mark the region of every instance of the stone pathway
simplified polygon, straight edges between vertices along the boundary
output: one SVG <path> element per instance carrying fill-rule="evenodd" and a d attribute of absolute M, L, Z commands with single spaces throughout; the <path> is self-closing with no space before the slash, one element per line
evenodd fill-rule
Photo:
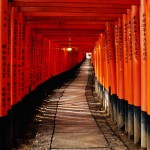
<path fill-rule="evenodd" d="M 89 69 L 89 62 L 84 62 L 77 77 L 65 90 L 62 97 L 60 99 L 58 103 L 58 106 L 55 120 L 55 124 L 54 133 L 52 138 L 50 147 L 54 150 L 57 149 L 88 149 L 103 149 L 101 150 L 109 149 L 106 141 L 103 135 L 99 130 L 97 126 L 93 117 L 92 116 L 87 103 L 85 93 L 85 89 L 87 84 Z"/>

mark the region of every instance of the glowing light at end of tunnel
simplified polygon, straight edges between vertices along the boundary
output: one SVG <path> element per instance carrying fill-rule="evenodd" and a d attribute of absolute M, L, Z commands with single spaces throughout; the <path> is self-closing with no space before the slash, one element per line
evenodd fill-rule
<path fill-rule="evenodd" d="M 91 59 L 91 53 L 86 53 L 86 57 L 87 59 Z"/>
<path fill-rule="evenodd" d="M 68 46 L 67 51 L 72 51 L 72 49 L 73 48 L 69 47 Z"/>

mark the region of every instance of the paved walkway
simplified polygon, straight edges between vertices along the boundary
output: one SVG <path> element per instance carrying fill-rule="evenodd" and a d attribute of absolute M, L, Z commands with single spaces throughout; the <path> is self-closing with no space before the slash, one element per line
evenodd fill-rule
<path fill-rule="evenodd" d="M 55 123 L 53 136 L 51 140 L 51 149 L 55 150 L 59 149 L 64 150 L 80 149 L 80 150 L 84 149 L 95 150 L 109 150 L 108 145 L 104 137 L 104 136 L 99 130 L 97 126 L 93 117 L 92 116 L 87 103 L 85 93 L 85 89 L 87 84 L 89 69 L 89 61 L 85 61 L 83 65 L 82 65 L 79 73 L 76 79 L 65 89 L 63 94 L 60 98 L 58 104 L 58 106 L 55 118 Z"/>

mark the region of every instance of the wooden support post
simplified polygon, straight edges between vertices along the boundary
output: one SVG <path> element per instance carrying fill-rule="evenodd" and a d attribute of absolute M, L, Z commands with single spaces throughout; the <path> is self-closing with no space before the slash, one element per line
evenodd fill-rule
<path fill-rule="evenodd" d="M 127 92 L 128 86 L 128 53 L 127 38 L 127 15 L 125 14 L 123 14 L 123 51 L 124 59 L 123 57 L 124 65 L 124 93 L 125 99 L 124 97 L 125 102 L 124 100 L 125 104 L 124 102 L 125 106 L 125 132 L 128 132 L 128 90 Z"/>
<path fill-rule="evenodd" d="M 127 41 L 128 47 L 128 90 L 127 88 L 128 92 L 128 136 L 129 138 L 133 137 L 134 131 L 134 118 L 133 103 L 133 69 L 132 65 L 133 61 L 132 52 L 132 40 L 131 25 L 131 10 L 129 9 L 127 9 L 127 39 L 128 43 Z"/>
<path fill-rule="evenodd" d="M 139 17 L 139 6 L 135 5 L 132 5 L 131 8 L 131 20 L 132 38 L 132 45 L 133 63 L 133 91 L 134 109 L 134 142 L 135 144 L 139 142 L 141 135 L 141 101 L 141 72 L 140 55 L 140 34 Z"/>
<path fill-rule="evenodd" d="M 146 106 L 147 100 L 146 96 L 147 90 L 146 91 L 147 76 L 146 72 L 147 60 L 147 56 L 146 39 L 146 0 L 141 0 L 140 11 L 140 37 L 141 41 L 140 39 L 141 56 L 141 146 L 142 148 L 146 148 L 147 146 L 147 120 L 146 118 L 147 114 L 146 115 L 147 108 L 147 104 Z"/>
<path fill-rule="evenodd" d="M 8 110 L 10 110 L 10 76 L 8 76 L 9 71 L 10 67 L 10 54 L 8 50 L 8 12 L 8 2 L 7 0 L 4 0 L 0 1 L 0 149 L 6 149 L 4 150 L 11 149 L 11 134 L 9 128 L 10 130 L 10 124 L 8 116 Z"/>
<path fill-rule="evenodd" d="M 150 141 L 149 143 L 150 139 L 150 77 L 149 79 L 150 73 L 150 41 L 149 43 L 150 39 L 150 0 L 147 0 L 146 11 L 146 39 L 147 45 L 146 43 L 147 51 L 147 65 L 146 69 L 147 73 L 147 83 L 146 87 L 147 91 L 147 104 L 146 102 L 147 106 L 147 150 L 150 150 Z"/>
<path fill-rule="evenodd" d="M 117 97 L 116 86 L 116 74 L 115 59 L 115 48 L 113 34 L 113 23 L 109 22 L 107 22 L 106 25 L 107 42 L 108 56 L 109 57 L 108 60 L 109 58 L 108 65 L 108 71 L 109 81 L 109 85 L 111 90 L 110 97 L 110 103 L 111 109 L 110 107 L 111 112 L 111 116 L 114 118 L 113 104 L 116 104 L 113 102 L 115 97 Z"/>

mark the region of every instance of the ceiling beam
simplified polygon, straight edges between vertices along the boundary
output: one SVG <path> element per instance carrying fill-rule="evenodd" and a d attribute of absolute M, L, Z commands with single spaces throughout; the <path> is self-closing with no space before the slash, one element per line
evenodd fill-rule
<path fill-rule="evenodd" d="M 72 20 L 66 20 L 68 21 L 60 20 L 36 20 L 38 19 L 34 20 L 27 21 L 27 23 L 32 23 L 30 24 L 34 23 L 39 24 L 44 24 L 42 23 L 47 24 L 45 23 L 53 25 L 51 24 L 58 24 L 61 25 L 59 24 L 64 25 L 103 25 L 106 23 L 103 21 L 88 21 L 76 20 L 78 21 L 74 20 L 76 21 Z"/>
<path fill-rule="evenodd" d="M 94 36 L 101 33 L 102 32 L 104 32 L 104 30 L 98 29 L 77 29 L 79 30 L 73 29 L 65 29 L 61 30 L 48 28 L 33 28 L 31 25 L 27 24 L 29 26 L 35 30 L 37 32 L 41 32 L 45 33 L 44 32 L 48 34 L 49 36 L 49 34 L 54 35 L 69 35 L 67 34 L 73 35 L 77 35 L 75 36 L 81 35 L 85 36 L 85 35 L 89 36 L 88 35 L 90 36 L 92 35 Z"/>
<path fill-rule="evenodd" d="M 80 41 L 78 42 L 82 41 L 80 42 L 85 41 L 89 41 L 94 40 L 98 38 L 98 36 L 86 36 L 88 37 L 83 36 L 79 37 L 80 36 L 68 35 L 64 36 L 66 35 L 62 36 L 57 35 L 59 36 L 51 35 L 47 35 L 43 33 L 41 33 L 42 35 L 52 39 L 56 39 L 54 40 L 60 42 L 61 41 L 65 41 L 69 39 L 70 37 L 71 41 Z"/>
<path fill-rule="evenodd" d="M 106 8 L 108 7 L 104 8 L 85 8 L 71 7 L 73 8 L 67 7 L 19 7 L 18 11 L 19 10 L 21 12 L 57 12 L 62 13 L 60 12 L 65 13 L 83 13 L 82 15 L 87 13 L 106 14 L 121 14 L 126 13 L 126 9 L 114 8 Z"/>
<path fill-rule="evenodd" d="M 107 16 L 111 17 L 110 16 L 114 17 L 112 16 L 117 17 L 122 17 L 122 14 L 111 13 L 111 14 L 107 12 L 108 13 L 102 14 L 104 13 L 99 14 L 101 13 L 97 14 L 99 13 L 72 13 L 58 12 L 24 12 L 24 16 L 28 16 L 32 17 L 30 16 L 34 17 L 32 16 L 37 17 L 35 16 L 42 17 L 48 17 L 53 16 L 58 17 L 62 16 L 60 17 L 82 17 L 80 16 L 84 17 L 82 16 L 87 17 L 102 17 L 106 16 L 109 17 Z M 126 14 L 126 11 L 125 12 Z"/>
<path fill-rule="evenodd" d="M 87 26 L 83 24 L 77 25 L 70 25 L 56 24 L 45 24 L 43 23 L 37 24 L 36 23 L 32 24 L 34 23 L 30 24 L 29 23 L 27 24 L 31 26 L 31 28 L 41 28 L 48 29 L 46 28 L 52 29 L 56 29 L 62 31 L 60 30 L 67 29 L 77 29 L 75 30 L 80 29 L 104 29 L 105 27 L 105 25 L 103 24 L 98 25 L 96 24 L 90 24 Z"/>
<path fill-rule="evenodd" d="M 91 0 L 93 1 L 89 0 L 42 0 L 43 3 L 47 2 L 50 3 L 89 3 L 104 4 L 131 4 L 129 5 L 135 4 L 139 5 L 140 4 L 140 0 Z M 12 0 L 15 2 L 29 2 L 27 3 L 34 2 L 41 2 L 41 0 L 29 0 L 31 1 L 27 0 Z"/>
<path fill-rule="evenodd" d="M 29 20 L 34 20 L 32 21 L 37 20 L 45 20 L 49 21 L 47 20 L 51 21 L 55 20 L 59 21 L 57 20 L 69 21 L 67 20 L 72 21 L 76 21 L 80 20 L 85 21 L 101 21 L 101 18 L 104 18 L 102 19 L 107 18 L 105 19 L 112 18 L 116 18 L 121 16 L 123 15 L 117 14 L 111 14 L 111 16 L 108 14 L 102 14 L 104 15 L 93 16 L 95 17 L 91 16 L 74 16 L 72 19 L 72 16 L 44 16 L 46 17 L 42 16 L 43 17 L 38 16 L 34 17 L 35 16 L 26 16 L 26 20 L 28 21 Z"/>
<path fill-rule="evenodd" d="M 93 16 L 82 16 L 76 17 L 78 16 L 71 17 L 73 16 L 69 17 L 60 17 L 54 16 L 49 17 L 41 16 L 43 17 L 37 16 L 26 16 L 25 18 L 26 22 L 48 22 L 46 23 L 53 22 L 59 22 L 57 21 L 66 22 L 85 22 L 83 23 L 88 22 L 101 22 L 99 23 L 103 22 L 101 23 L 108 21 L 114 21 L 118 20 L 118 17 L 122 17 L 122 15 L 120 14 L 102 14 L 104 15 L 99 15 L 99 17 Z"/>
<path fill-rule="evenodd" d="M 130 8 L 130 5 L 128 4 L 110 4 L 106 3 L 108 4 L 102 3 L 67 3 L 61 2 L 63 3 L 59 2 L 61 3 L 50 2 L 52 3 L 46 2 L 12 2 L 11 5 L 13 7 L 66 7 L 73 8 L 71 7 L 87 8 L 121 8 L 119 9 L 123 8 L 127 8 L 126 9 Z"/>

